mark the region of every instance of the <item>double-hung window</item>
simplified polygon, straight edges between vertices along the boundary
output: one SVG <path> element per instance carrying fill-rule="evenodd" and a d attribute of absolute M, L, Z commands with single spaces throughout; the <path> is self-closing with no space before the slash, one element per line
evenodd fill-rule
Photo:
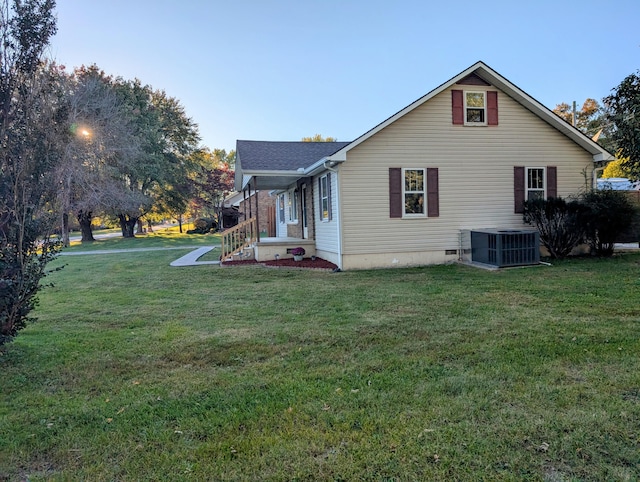
<path fill-rule="evenodd" d="M 486 125 L 486 97 L 485 92 L 469 91 L 465 91 L 465 124 L 476 125 Z"/>
<path fill-rule="evenodd" d="M 546 199 L 545 190 L 545 168 L 526 168 L 526 200 Z"/>
<path fill-rule="evenodd" d="M 278 195 L 278 215 L 280 224 L 285 224 L 285 194 L 283 193 Z"/>
<path fill-rule="evenodd" d="M 325 175 L 320 177 L 319 184 L 320 191 L 319 195 L 320 205 L 320 216 L 322 221 L 330 221 L 330 198 L 329 191 L 330 187 L 329 184 L 330 180 L 329 175 Z"/>
<path fill-rule="evenodd" d="M 298 221 L 298 190 L 293 189 L 287 192 L 287 201 L 288 223 L 294 223 Z"/>
<path fill-rule="evenodd" d="M 404 184 L 403 182 L 404 217 L 423 216 L 426 214 L 425 207 L 426 194 L 425 177 L 425 169 L 421 168 L 405 168 L 403 171 Z"/>

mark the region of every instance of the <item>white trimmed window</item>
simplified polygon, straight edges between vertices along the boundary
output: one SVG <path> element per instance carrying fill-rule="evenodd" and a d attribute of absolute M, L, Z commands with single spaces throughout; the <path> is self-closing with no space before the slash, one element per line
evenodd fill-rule
<path fill-rule="evenodd" d="M 526 200 L 542 199 L 546 199 L 546 195 L 545 168 L 541 167 L 535 168 L 526 168 Z"/>
<path fill-rule="evenodd" d="M 426 198 L 425 169 L 421 168 L 403 168 L 403 192 L 404 208 L 403 217 L 422 217 L 426 216 L 425 204 Z"/>
<path fill-rule="evenodd" d="M 293 189 L 287 192 L 287 205 L 288 223 L 296 223 L 298 220 L 298 190 Z"/>
<path fill-rule="evenodd" d="M 465 107 L 465 124 L 472 125 L 486 125 L 486 93 L 479 91 L 465 91 L 464 95 Z"/>
<path fill-rule="evenodd" d="M 320 178 L 319 183 L 320 191 L 319 195 L 320 205 L 320 216 L 322 221 L 330 221 L 330 197 L 329 192 L 330 188 L 329 184 L 330 180 L 329 175 L 324 175 Z"/>
<path fill-rule="evenodd" d="M 280 224 L 285 224 L 285 194 L 279 194 L 278 197 L 278 215 Z"/>

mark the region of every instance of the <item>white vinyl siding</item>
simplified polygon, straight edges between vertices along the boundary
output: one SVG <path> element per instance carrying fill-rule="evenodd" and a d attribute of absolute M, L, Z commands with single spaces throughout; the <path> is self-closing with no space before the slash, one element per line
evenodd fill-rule
<path fill-rule="evenodd" d="M 332 217 L 323 208 L 321 201 L 321 196 L 317 195 L 314 196 L 314 212 L 316 217 L 315 228 L 315 233 L 316 247 L 317 251 L 324 251 L 337 254 L 339 249 L 338 232 L 336 195 L 337 191 L 337 173 L 332 173 L 328 178 L 331 184 L 327 190 L 332 194 L 327 198 L 331 203 L 331 209 Z M 314 186 L 319 186 L 319 179 L 327 179 L 326 173 L 325 175 L 314 178 Z"/>
<path fill-rule="evenodd" d="M 451 123 L 451 89 L 447 89 L 346 153 L 348 158 L 340 167 L 340 197 L 342 213 L 344 269 L 349 269 L 348 257 L 400 252 L 417 253 L 430 252 L 439 253 L 458 248 L 460 229 L 499 227 L 524 228 L 521 214 L 514 214 L 513 166 L 557 166 L 558 196 L 564 197 L 578 192 L 584 185 L 583 169 L 590 173 L 593 166 L 592 156 L 545 122 L 503 93 L 500 97 L 500 124 L 489 129 L 461 129 Z M 388 169 L 395 166 L 427 166 L 439 169 L 439 218 L 423 218 L 409 224 L 400 219 L 389 219 L 389 188 Z"/>

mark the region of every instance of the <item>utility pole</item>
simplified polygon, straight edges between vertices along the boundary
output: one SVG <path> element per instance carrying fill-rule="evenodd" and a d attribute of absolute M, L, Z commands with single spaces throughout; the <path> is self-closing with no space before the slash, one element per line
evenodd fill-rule
<path fill-rule="evenodd" d="M 576 101 L 573 101 L 572 110 L 572 124 L 575 128 L 576 126 Z"/>

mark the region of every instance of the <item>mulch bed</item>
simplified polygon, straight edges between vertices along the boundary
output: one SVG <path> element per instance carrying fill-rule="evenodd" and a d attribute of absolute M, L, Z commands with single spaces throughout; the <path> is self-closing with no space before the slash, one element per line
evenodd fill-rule
<path fill-rule="evenodd" d="M 310 258 L 305 258 L 301 261 L 296 261 L 290 258 L 286 259 L 272 260 L 259 263 L 254 260 L 249 260 L 227 261 L 220 264 L 223 266 L 233 266 L 252 265 L 259 264 L 270 267 L 287 268 L 319 269 L 328 270 L 336 270 L 338 267 L 334 264 L 321 258 L 316 257 L 314 261 Z"/>

